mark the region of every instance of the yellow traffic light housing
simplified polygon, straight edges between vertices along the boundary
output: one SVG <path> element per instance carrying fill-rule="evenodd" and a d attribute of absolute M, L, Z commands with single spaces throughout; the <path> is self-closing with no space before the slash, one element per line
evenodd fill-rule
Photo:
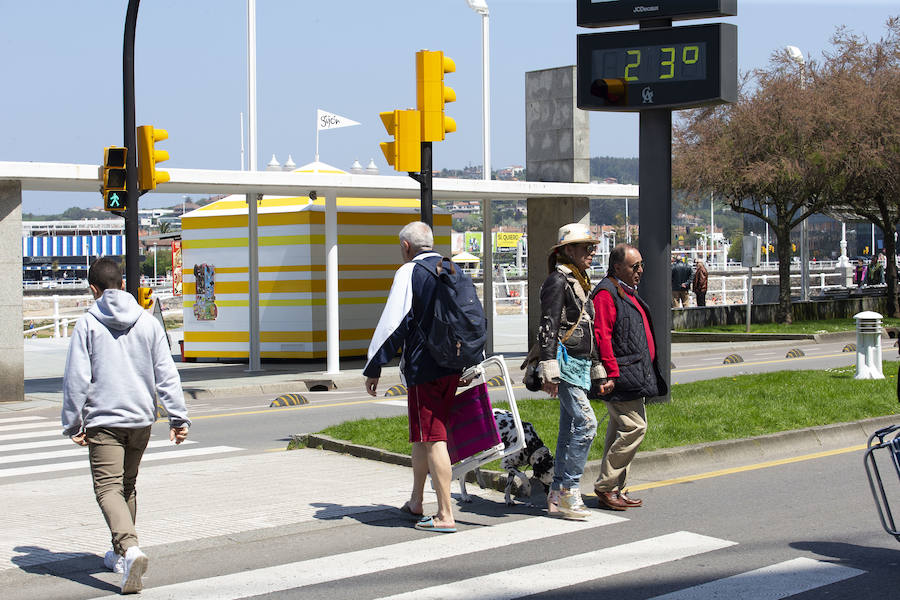
<path fill-rule="evenodd" d="M 444 74 L 456 71 L 454 61 L 439 51 L 420 50 L 416 54 L 416 74 L 417 108 L 421 114 L 421 142 L 440 141 L 445 140 L 445 133 L 456 132 L 456 124 L 454 120 L 444 114 L 445 103 L 456 101 L 456 94 L 453 89 L 444 85 Z"/>
<path fill-rule="evenodd" d="M 158 183 L 168 182 L 170 178 L 169 173 L 165 171 L 157 171 L 156 164 L 170 159 L 167 151 L 154 149 L 156 142 L 168 139 L 168 131 L 161 129 L 156 129 L 152 126 L 147 125 L 137 127 L 138 165 L 138 176 L 139 188 L 143 191 L 156 189 Z"/>
<path fill-rule="evenodd" d="M 152 288 L 148 287 L 138 287 L 138 303 L 142 308 L 147 309 L 151 308 L 153 303 L 152 292 L 153 292 Z"/>
<path fill-rule="evenodd" d="M 382 142 L 380 146 L 388 163 L 397 171 L 416 172 L 421 170 L 421 160 L 420 113 L 415 110 L 395 110 L 380 113 L 380 117 L 388 134 L 394 137 L 394 142 Z"/>
<path fill-rule="evenodd" d="M 124 211 L 126 207 L 126 199 L 127 177 L 126 164 L 127 148 L 121 147 L 105 147 L 104 152 L 104 159 L 101 192 L 104 200 L 104 211 Z"/>

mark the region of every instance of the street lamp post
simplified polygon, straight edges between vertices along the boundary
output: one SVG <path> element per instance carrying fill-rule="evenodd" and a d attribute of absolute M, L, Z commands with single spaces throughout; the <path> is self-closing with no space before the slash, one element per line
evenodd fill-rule
<path fill-rule="evenodd" d="M 490 106 L 489 73 L 489 10 L 485 0 L 467 0 L 468 6 L 482 16 L 482 50 L 483 122 L 483 179 L 491 180 L 490 149 Z"/>
<path fill-rule="evenodd" d="M 490 147 L 489 51 L 489 10 L 485 0 L 467 0 L 468 6 L 482 17 L 482 59 L 483 115 L 482 119 L 483 155 L 483 179 L 487 181 L 491 180 Z M 485 314 L 489 315 L 493 314 L 493 245 L 491 237 L 492 221 L 492 212 L 491 201 L 482 199 L 481 206 L 483 225 L 482 260 L 483 272 L 483 298 Z M 488 327 L 485 345 L 485 351 L 489 356 L 493 351 L 493 334 L 492 327 Z"/>
<path fill-rule="evenodd" d="M 804 219 L 801 224 L 800 256 L 801 264 L 801 300 L 805 302 L 809 300 L 809 258 L 808 235 L 808 219 Z M 786 46 L 785 49 L 790 59 L 799 66 L 801 88 L 805 87 L 805 59 L 801 50 L 795 46 Z"/>

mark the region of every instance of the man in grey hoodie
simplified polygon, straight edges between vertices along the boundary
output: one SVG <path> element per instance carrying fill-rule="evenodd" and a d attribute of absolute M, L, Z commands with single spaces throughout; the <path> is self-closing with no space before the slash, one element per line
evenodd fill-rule
<path fill-rule="evenodd" d="M 105 554 L 104 563 L 113 571 L 122 573 L 121 593 L 135 593 L 142 589 L 142 577 L 147 568 L 148 558 L 140 549 L 135 528 L 136 504 L 136 480 L 141 459 L 149 440 L 152 426 L 156 419 L 157 401 L 161 402 L 169 415 L 170 439 L 179 445 L 187 436 L 189 425 L 180 379 L 161 325 L 125 291 L 120 268 L 111 258 L 101 258 L 90 267 L 88 281 L 96 302 L 77 323 L 72 334 L 63 381 L 63 404 L 61 417 L 64 435 L 69 436 L 76 444 L 88 447 L 95 496 L 111 532 L 113 549 Z"/>

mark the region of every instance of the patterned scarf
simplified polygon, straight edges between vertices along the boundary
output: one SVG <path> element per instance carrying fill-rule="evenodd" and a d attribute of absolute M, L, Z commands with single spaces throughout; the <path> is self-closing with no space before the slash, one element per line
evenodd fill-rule
<path fill-rule="evenodd" d="M 569 256 L 563 252 L 557 252 L 556 254 L 557 262 L 567 265 L 575 277 L 581 285 L 586 294 L 590 294 L 592 288 L 587 274 L 578 267 L 577 267 Z"/>

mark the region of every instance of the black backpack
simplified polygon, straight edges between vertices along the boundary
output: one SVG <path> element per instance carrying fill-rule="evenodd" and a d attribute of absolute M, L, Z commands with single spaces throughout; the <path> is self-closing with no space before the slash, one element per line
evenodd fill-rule
<path fill-rule="evenodd" d="M 457 270 L 455 264 L 448 258 L 442 257 L 432 270 L 425 262 L 416 261 L 436 279 L 433 309 L 433 320 L 429 331 L 423 331 L 426 347 L 433 358 L 440 366 L 456 370 L 461 370 L 479 363 L 483 360 L 487 321 L 482 306 L 471 278 L 461 270 Z"/>

